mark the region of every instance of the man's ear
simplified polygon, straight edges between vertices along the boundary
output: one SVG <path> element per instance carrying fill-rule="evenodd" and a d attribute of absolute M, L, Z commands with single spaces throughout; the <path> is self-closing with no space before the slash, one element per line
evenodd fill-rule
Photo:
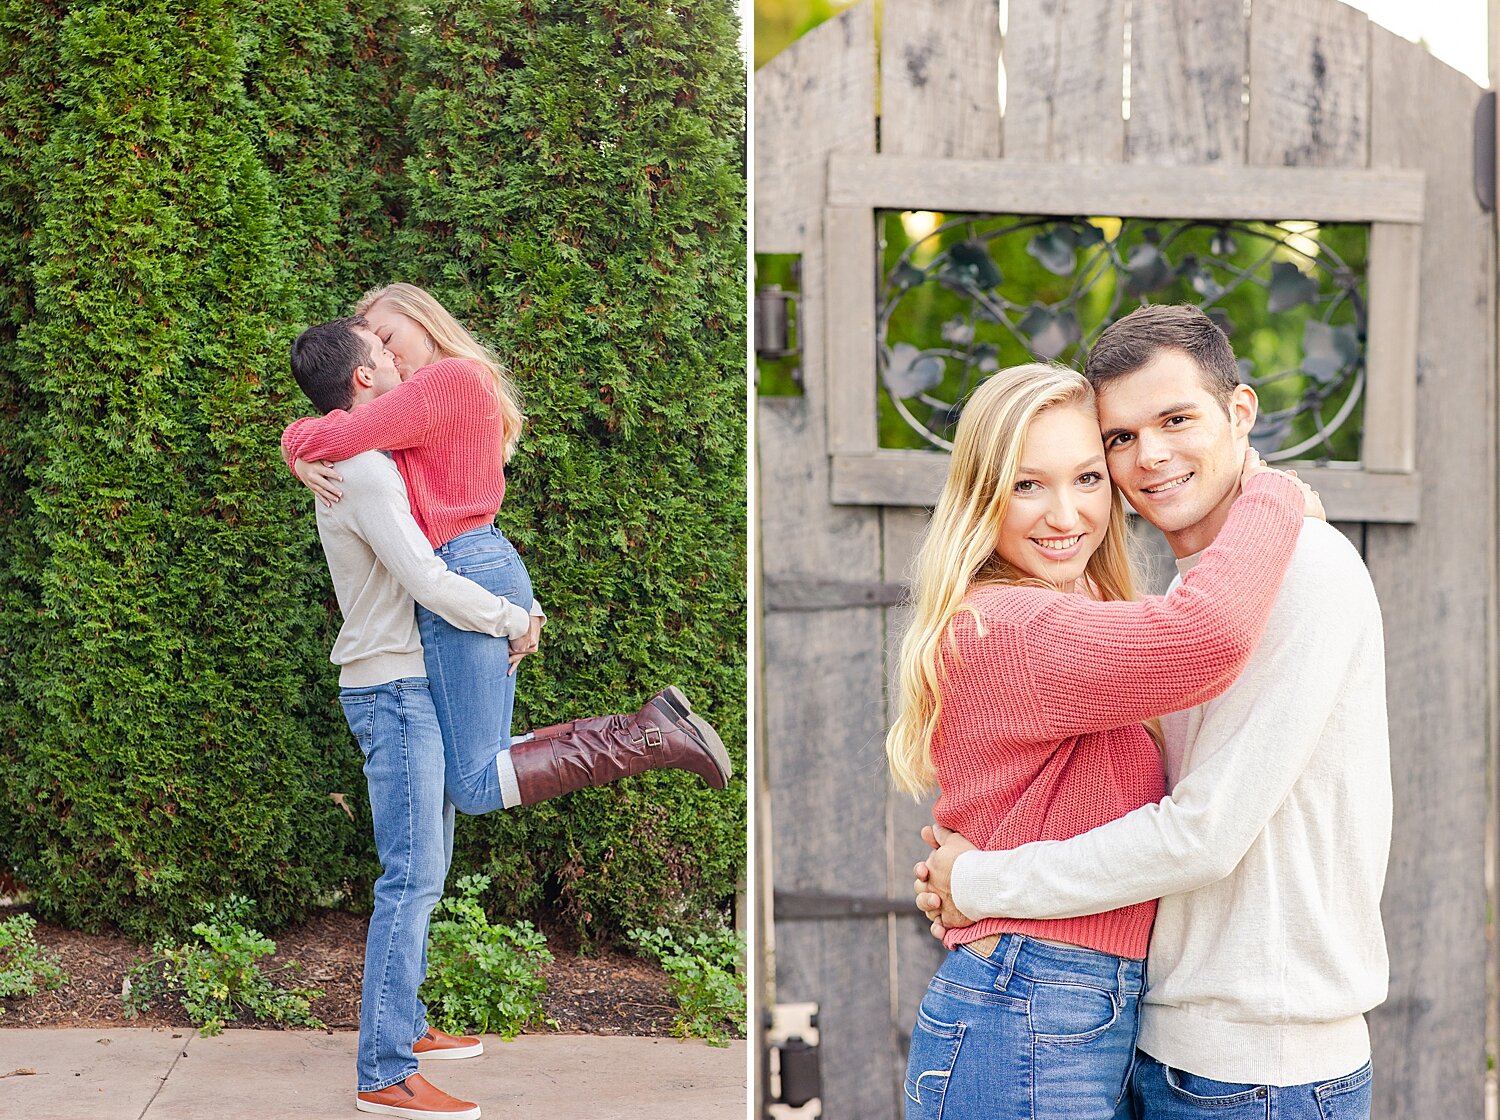
<path fill-rule="evenodd" d="M 1241 383 L 1233 391 L 1228 403 L 1229 416 L 1235 437 L 1247 438 L 1258 417 L 1258 398 L 1253 387 Z"/>
<path fill-rule="evenodd" d="M 352 388 L 356 391 L 373 387 L 373 368 L 358 364 L 354 369 L 351 379 Z"/>

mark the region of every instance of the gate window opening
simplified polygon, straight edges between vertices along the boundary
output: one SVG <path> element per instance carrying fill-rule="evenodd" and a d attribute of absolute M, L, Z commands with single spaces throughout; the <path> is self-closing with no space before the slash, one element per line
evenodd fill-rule
<path fill-rule="evenodd" d="M 1034 360 L 1055 360 L 1080 368 L 1089 346 L 1109 324 L 1146 303 L 1194 303 L 1224 328 L 1240 361 L 1241 379 L 1256 389 L 1262 409 L 1251 441 L 1268 460 L 1354 466 L 1360 463 L 1366 374 L 1370 223 L 1291 220 L 1239 221 L 1049 216 L 876 210 L 880 276 L 876 298 L 879 448 L 948 450 L 964 401 L 985 377 L 999 369 Z"/>

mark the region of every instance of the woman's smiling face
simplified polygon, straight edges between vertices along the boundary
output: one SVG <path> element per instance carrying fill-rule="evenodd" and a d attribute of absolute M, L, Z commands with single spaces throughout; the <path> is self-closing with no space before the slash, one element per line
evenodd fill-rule
<path fill-rule="evenodd" d="M 391 352 L 403 382 L 419 369 L 437 359 L 436 347 L 427 332 L 413 319 L 383 302 L 377 302 L 363 315 L 370 328 Z"/>
<path fill-rule="evenodd" d="M 1071 590 L 1104 538 L 1110 519 L 1112 494 L 1098 422 L 1089 407 L 1062 404 L 1039 413 L 1032 422 L 1023 442 L 1020 466 L 1000 529 L 996 550 L 1009 565 L 1022 575 L 1038 578 L 1061 590 Z"/>

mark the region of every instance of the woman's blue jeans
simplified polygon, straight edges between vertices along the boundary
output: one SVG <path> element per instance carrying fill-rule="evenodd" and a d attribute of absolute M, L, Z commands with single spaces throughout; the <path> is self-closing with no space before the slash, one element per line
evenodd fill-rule
<path fill-rule="evenodd" d="M 459 812 L 476 816 L 505 806 L 495 757 L 510 748 L 516 677 L 508 675 L 508 640 L 457 628 L 418 605 L 417 614 L 432 697 L 444 745 L 446 793 Z M 494 526 L 484 526 L 457 536 L 435 551 L 452 571 L 529 610 L 532 604 L 532 587 L 526 568 L 510 542 Z"/>
<path fill-rule="evenodd" d="M 451 852 L 452 810 L 445 805 L 443 748 L 426 678 L 406 678 L 375 686 L 341 689 L 340 698 L 347 720 L 363 754 L 376 846 L 382 869 L 374 890 L 374 907 L 367 935 L 357 1056 L 357 1089 L 362 1092 L 384 1089 L 418 1071 L 412 1043 L 427 1030 L 426 1008 L 417 994 L 427 968 L 427 935 L 432 912 L 441 896 Z"/>
<path fill-rule="evenodd" d="M 1059 946 L 1017 934 L 1005 934 L 988 958 L 965 946 L 951 951 L 929 986 L 918 1012 L 904 1085 L 906 1120 L 1121 1120 L 1131 1115 L 1127 1090 L 1137 1034 L 1139 1001 L 1144 987 L 1144 962 L 1076 947 Z"/>

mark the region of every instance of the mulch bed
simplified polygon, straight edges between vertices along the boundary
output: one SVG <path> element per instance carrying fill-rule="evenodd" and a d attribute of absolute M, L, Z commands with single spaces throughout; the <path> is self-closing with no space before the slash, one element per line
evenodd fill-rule
<path fill-rule="evenodd" d="M 548 988 L 544 999 L 545 1013 L 565 1032 L 607 1035 L 669 1036 L 676 1010 L 668 977 L 654 964 L 610 949 L 581 957 L 566 931 L 546 930 L 554 960 L 546 969 Z M 92 935 L 39 923 L 35 940 L 55 953 L 71 981 L 58 989 L 23 999 L 0 999 L 0 1027 L 192 1027 L 180 1008 L 159 1006 L 131 1021 L 124 1017 L 119 999 L 123 980 L 129 969 L 149 954 L 149 950 L 115 934 Z M 276 936 L 277 953 L 262 964 L 267 972 L 288 961 L 299 961 L 302 969 L 287 973 L 291 983 L 323 989 L 325 995 L 312 1003 L 312 1013 L 334 1029 L 357 1029 L 364 944 L 368 918 L 338 911 L 322 910 Z M 0 905 L 0 921 L 24 908 Z M 230 1026 L 280 1029 L 276 1025 L 238 1022 Z"/>

